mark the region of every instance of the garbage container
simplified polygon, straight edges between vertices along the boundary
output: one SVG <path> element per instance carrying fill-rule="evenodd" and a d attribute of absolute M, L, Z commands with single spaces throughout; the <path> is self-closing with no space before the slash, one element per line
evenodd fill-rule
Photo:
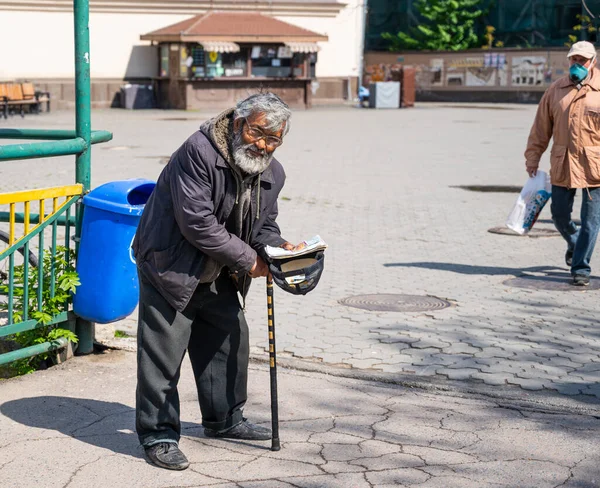
<path fill-rule="evenodd" d="M 138 302 L 138 279 L 135 261 L 132 253 L 131 246 L 143 209 L 155 186 L 155 182 L 144 179 L 134 179 L 111 182 L 98 187 L 83 198 L 84 209 L 81 236 L 76 268 L 81 284 L 77 288 L 72 302 L 75 314 L 89 321 L 99 323 L 108 323 L 125 318 L 133 312 Z"/>
<path fill-rule="evenodd" d="M 400 108 L 400 82 L 378 82 L 370 84 L 369 89 L 369 108 Z"/>
<path fill-rule="evenodd" d="M 126 84 L 121 87 L 120 94 L 122 108 L 129 109 L 149 109 L 156 108 L 156 104 L 154 92 L 152 85 L 130 84 Z"/>

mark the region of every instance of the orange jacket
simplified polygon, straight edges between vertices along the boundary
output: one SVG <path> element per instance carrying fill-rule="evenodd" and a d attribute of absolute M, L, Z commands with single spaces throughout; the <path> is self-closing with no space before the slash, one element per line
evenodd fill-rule
<path fill-rule="evenodd" d="M 551 137 L 554 138 L 550 156 L 551 170 L 550 168 L 551 181 L 553 185 L 570 188 L 600 187 L 600 71 L 593 69 L 579 91 L 566 75 L 550 86 L 541 99 L 529 137 L 525 154 L 527 167 L 538 167 L 541 156 L 547 148 Z"/>

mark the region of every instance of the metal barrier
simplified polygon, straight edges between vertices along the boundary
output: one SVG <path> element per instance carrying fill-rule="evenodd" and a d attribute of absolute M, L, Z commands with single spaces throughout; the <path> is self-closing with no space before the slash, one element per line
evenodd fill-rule
<path fill-rule="evenodd" d="M 78 353 L 86 354 L 93 351 L 94 328 L 93 324 L 74 316 L 68 306 L 51 316 L 45 316 L 41 319 L 30 317 L 31 302 L 37 312 L 42 313 L 42 300 L 45 282 L 50 286 L 50 299 L 55 296 L 58 226 L 64 226 L 65 257 L 68 262 L 70 252 L 76 251 L 81 229 L 82 210 L 80 204 L 81 196 L 90 191 L 91 163 L 91 145 L 112 140 L 112 134 L 108 131 L 91 131 L 89 29 L 89 9 L 88 0 L 74 0 L 76 117 L 76 127 L 74 131 L 56 130 L 0 129 L 0 139 L 39 140 L 46 141 L 23 144 L 0 145 L 0 161 L 17 160 L 72 155 L 76 155 L 76 185 L 0 194 L 0 205 L 9 205 L 9 211 L 0 212 L 0 222 L 7 222 L 9 227 L 7 248 L 0 253 L 0 264 L 8 262 L 6 277 L 6 293 L 7 323 L 0 326 L 0 339 L 9 336 L 53 325 L 74 328 L 79 338 Z M 65 347 L 68 341 L 62 337 L 58 339 L 0 354 L 0 365 Z M 30 261 L 30 245 L 37 236 L 37 270 L 33 270 Z M 51 231 L 51 245 L 45 249 L 45 231 Z M 71 249 L 71 227 L 75 226 L 75 250 Z M 23 255 L 23 266 L 15 266 L 15 255 Z M 23 286 L 15 285 L 15 273 L 18 268 Z M 44 276 L 44 260 L 49 261 L 50 275 Z M 16 224 L 23 224 L 23 234 L 17 238 Z M 52 212 L 46 213 L 46 200 L 52 200 Z M 37 214 L 31 212 L 32 203 L 40 206 Z M 29 279 L 35 272 L 37 276 L 32 287 Z M 16 297 L 22 305 L 20 310 L 15 309 Z M 19 204 L 23 204 L 23 212 L 16 211 Z"/>

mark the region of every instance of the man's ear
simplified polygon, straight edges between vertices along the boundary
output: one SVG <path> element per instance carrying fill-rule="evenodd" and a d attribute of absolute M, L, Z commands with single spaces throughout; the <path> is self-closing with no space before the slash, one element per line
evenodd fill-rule
<path fill-rule="evenodd" d="M 238 132 L 242 126 L 243 120 L 242 118 L 236 118 L 233 123 L 233 128 L 235 132 Z"/>

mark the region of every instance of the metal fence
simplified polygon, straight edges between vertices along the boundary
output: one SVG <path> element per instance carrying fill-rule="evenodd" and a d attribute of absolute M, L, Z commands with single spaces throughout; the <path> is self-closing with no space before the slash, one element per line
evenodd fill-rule
<path fill-rule="evenodd" d="M 71 253 L 76 253 L 82 214 L 80 198 L 90 190 L 91 164 L 91 145 L 113 139 L 109 131 L 91 131 L 90 95 L 89 5 L 87 0 L 74 0 L 76 116 L 75 131 L 50 130 L 0 129 L 0 139 L 10 139 L 44 141 L 25 144 L 0 145 L 0 165 L 3 161 L 71 155 L 76 155 L 76 183 L 59 187 L 0 194 L 0 205 L 8 206 L 8 211 L 0 212 L 0 222 L 5 222 L 8 229 L 0 234 L 4 249 L 0 248 L 0 303 L 4 303 L 5 313 L 0 319 L 0 340 L 40 328 L 55 326 L 74 329 L 79 337 L 79 352 L 86 353 L 93 351 L 93 324 L 73 316 L 68 301 L 49 314 L 43 308 L 45 295 L 51 301 L 57 294 L 57 274 L 61 266 L 71 261 Z M 58 338 L 0 354 L 0 365 L 62 348 L 68 344 L 66 339 Z M 61 250 L 58 242 L 65 242 Z M 74 240 L 70 236 L 74 228 Z"/>

